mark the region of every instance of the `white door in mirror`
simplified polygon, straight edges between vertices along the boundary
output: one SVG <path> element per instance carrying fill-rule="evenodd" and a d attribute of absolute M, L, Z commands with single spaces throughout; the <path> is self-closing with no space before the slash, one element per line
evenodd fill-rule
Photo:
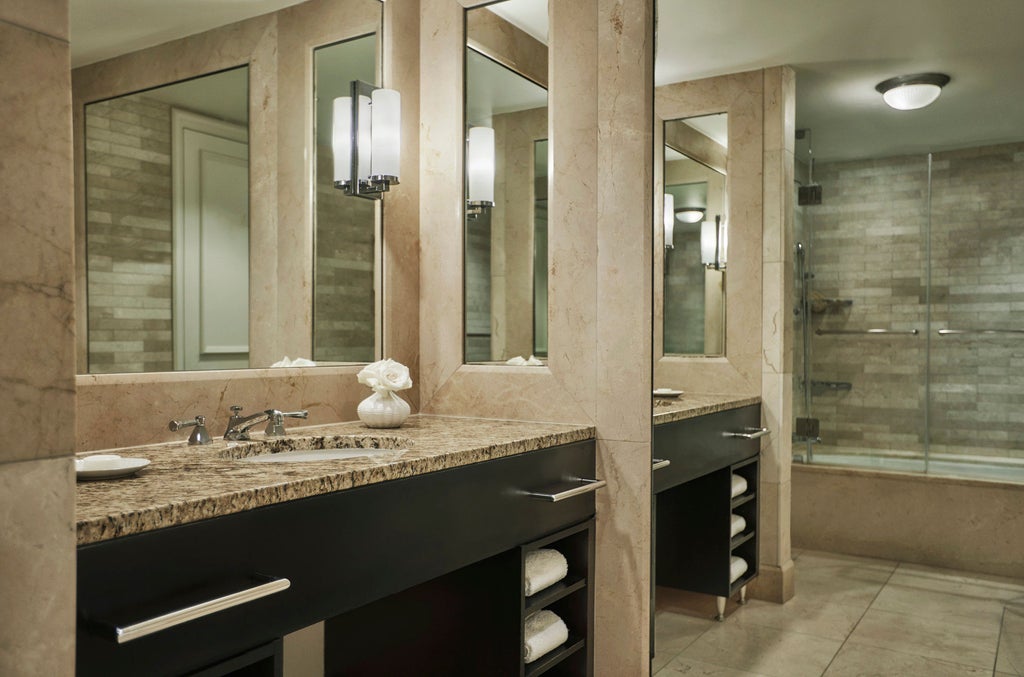
<path fill-rule="evenodd" d="M 135 458 L 125 458 L 118 455 L 108 454 L 99 454 L 75 460 L 77 480 L 90 480 L 109 479 L 128 476 L 132 475 L 150 464 L 149 459 Z"/>

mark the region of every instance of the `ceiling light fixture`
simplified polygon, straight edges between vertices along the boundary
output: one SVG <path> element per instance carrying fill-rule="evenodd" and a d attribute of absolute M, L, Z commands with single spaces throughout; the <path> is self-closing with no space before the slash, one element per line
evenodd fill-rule
<path fill-rule="evenodd" d="M 675 209 L 675 218 L 681 222 L 686 223 L 697 223 L 703 221 L 705 213 L 705 208 L 699 207 L 683 207 Z"/>
<path fill-rule="evenodd" d="M 890 107 L 899 110 L 911 110 L 923 108 L 936 100 L 940 94 L 942 89 L 951 79 L 948 75 L 940 73 L 921 73 L 912 75 L 899 76 L 884 81 L 876 85 L 876 90 L 881 93 L 884 100 Z"/>

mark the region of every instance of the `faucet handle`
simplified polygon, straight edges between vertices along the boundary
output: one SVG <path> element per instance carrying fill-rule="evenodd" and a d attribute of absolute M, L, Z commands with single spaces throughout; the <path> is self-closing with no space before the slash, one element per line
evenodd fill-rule
<path fill-rule="evenodd" d="M 293 412 L 283 412 L 276 410 L 268 410 L 269 415 L 268 422 L 265 432 L 265 436 L 282 436 L 286 433 L 283 422 L 284 417 L 307 419 L 308 417 L 308 410 L 304 410 Z"/>
<path fill-rule="evenodd" d="M 241 412 L 243 409 L 243 407 L 239 405 L 231 405 L 230 408 L 232 415 L 237 417 Z"/>
<path fill-rule="evenodd" d="M 193 446 L 206 444 L 210 443 L 211 439 L 205 425 L 205 416 L 200 415 L 191 421 L 183 421 L 171 420 L 168 425 L 169 431 L 177 431 L 183 428 L 190 427 L 195 427 L 188 439 L 188 445 Z"/>

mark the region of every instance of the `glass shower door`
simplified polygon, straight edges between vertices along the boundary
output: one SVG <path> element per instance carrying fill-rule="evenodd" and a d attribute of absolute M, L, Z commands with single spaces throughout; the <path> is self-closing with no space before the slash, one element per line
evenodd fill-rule
<path fill-rule="evenodd" d="M 918 155 L 831 162 L 819 160 L 814 165 L 814 180 L 822 186 L 821 204 L 801 206 L 809 290 L 806 325 L 809 342 L 809 369 L 802 381 L 810 396 L 810 414 L 819 421 L 820 442 L 810 448 L 814 462 L 875 467 L 903 471 L 924 471 L 928 449 L 927 428 L 928 220 L 929 158 Z"/>
<path fill-rule="evenodd" d="M 932 249 L 931 255 L 932 315 L 929 419 L 931 455 L 928 472 L 1024 480 L 1024 235 L 1024 143 L 1010 143 L 934 154 L 933 170 Z"/>

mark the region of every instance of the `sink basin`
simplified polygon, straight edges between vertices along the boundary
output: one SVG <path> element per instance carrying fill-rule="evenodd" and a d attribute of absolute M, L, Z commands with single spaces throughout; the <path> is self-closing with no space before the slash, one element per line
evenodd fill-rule
<path fill-rule="evenodd" d="M 406 451 L 412 443 L 408 438 L 384 435 L 333 435 L 331 436 L 285 437 L 256 440 L 229 447 L 222 453 L 225 457 L 249 463 L 279 463 L 333 461 L 366 458 L 395 458 Z"/>

